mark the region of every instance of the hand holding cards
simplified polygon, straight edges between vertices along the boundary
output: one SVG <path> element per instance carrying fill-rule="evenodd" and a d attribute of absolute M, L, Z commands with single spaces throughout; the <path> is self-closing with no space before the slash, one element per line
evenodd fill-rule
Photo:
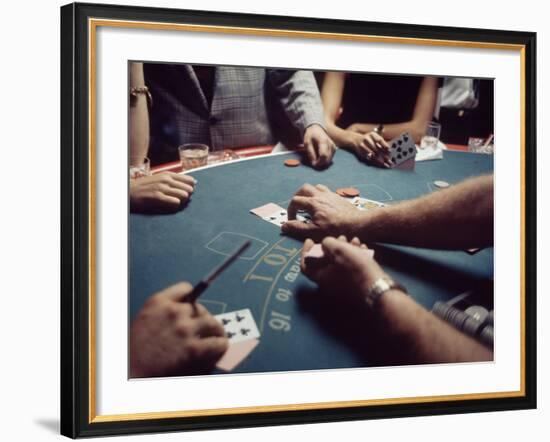
<path fill-rule="evenodd" d="M 301 268 L 304 275 L 319 285 L 322 294 L 328 298 L 334 298 L 335 302 L 355 306 L 359 304 L 364 305 L 366 291 L 372 282 L 385 275 L 383 271 L 373 258 L 375 252 L 369 249 L 356 238 L 348 242 L 344 236 L 337 238 L 329 237 L 324 239 L 322 244 L 316 244 L 310 239 L 305 241 L 302 253 Z"/>
<path fill-rule="evenodd" d="M 304 258 L 306 265 L 318 265 L 322 264 L 325 255 L 322 244 L 316 242 L 308 251 L 304 253 Z M 351 244 L 364 249 L 367 251 L 366 257 L 373 259 L 374 257 L 374 250 L 369 249 L 356 238 L 351 241 Z"/>

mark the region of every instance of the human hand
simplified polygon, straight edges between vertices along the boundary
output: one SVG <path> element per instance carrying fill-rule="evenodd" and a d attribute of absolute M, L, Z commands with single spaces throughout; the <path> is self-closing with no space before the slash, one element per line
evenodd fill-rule
<path fill-rule="evenodd" d="M 332 140 L 321 126 L 317 124 L 313 124 L 307 128 L 304 134 L 304 140 L 303 140 L 309 162 L 314 168 L 321 168 L 328 167 L 332 161 L 336 148 L 334 143 Z"/>
<path fill-rule="evenodd" d="M 322 242 L 324 257 L 316 264 L 309 263 L 305 257 L 308 251 L 313 247 L 314 243 L 310 238 L 305 241 L 301 256 L 301 270 L 310 279 L 318 284 L 322 291 L 331 296 L 338 296 L 338 300 L 350 304 L 359 304 L 364 302 L 367 292 L 374 282 L 386 274 L 372 257 L 371 252 L 366 245 L 361 243 L 357 237 L 348 242 L 345 236 L 341 235 L 338 239 L 331 237 L 326 237 Z"/>
<path fill-rule="evenodd" d="M 319 239 L 329 235 L 347 234 L 353 236 L 361 218 L 361 213 L 351 204 L 325 186 L 320 184 L 313 186 L 309 184 L 305 184 L 296 192 L 287 209 L 288 221 L 281 226 L 283 233 L 303 238 L 315 238 Z M 296 219 L 296 214 L 299 209 L 304 210 L 311 216 L 310 222 L 305 223 Z"/>
<path fill-rule="evenodd" d="M 366 133 L 362 133 L 355 131 L 347 130 L 347 140 L 346 145 L 352 148 L 358 158 L 369 163 L 382 167 L 391 167 L 389 145 L 380 134 L 374 131 Z"/>
<path fill-rule="evenodd" d="M 130 334 L 130 377 L 152 377 L 203 373 L 211 370 L 219 358 L 225 353 L 229 344 L 222 325 L 200 304 L 185 302 L 185 298 L 192 290 L 190 283 L 182 282 L 167 288 L 149 298 L 131 325 Z"/>
<path fill-rule="evenodd" d="M 196 181 L 192 176 L 168 172 L 158 174 L 134 179 L 130 179 L 130 208 L 132 212 L 138 212 L 142 213 L 153 212 L 173 212 L 178 210 L 182 205 L 188 201 L 194 190 Z"/>

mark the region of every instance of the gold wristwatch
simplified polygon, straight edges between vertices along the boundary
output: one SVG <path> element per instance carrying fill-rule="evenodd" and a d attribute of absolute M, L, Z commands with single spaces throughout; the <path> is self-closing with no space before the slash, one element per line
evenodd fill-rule
<path fill-rule="evenodd" d="M 396 282 L 388 276 L 383 276 L 378 279 L 372 284 L 368 290 L 365 298 L 367 305 L 371 308 L 373 308 L 384 293 L 390 290 L 399 290 L 407 294 L 406 288 L 402 285 Z"/>

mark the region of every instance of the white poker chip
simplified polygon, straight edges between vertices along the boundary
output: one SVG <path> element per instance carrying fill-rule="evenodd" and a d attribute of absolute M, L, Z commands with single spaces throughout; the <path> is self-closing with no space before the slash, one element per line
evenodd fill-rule
<path fill-rule="evenodd" d="M 436 180 L 438 181 L 434 181 L 434 185 L 439 188 L 446 188 L 450 186 L 450 184 L 448 182 L 440 180 Z"/>

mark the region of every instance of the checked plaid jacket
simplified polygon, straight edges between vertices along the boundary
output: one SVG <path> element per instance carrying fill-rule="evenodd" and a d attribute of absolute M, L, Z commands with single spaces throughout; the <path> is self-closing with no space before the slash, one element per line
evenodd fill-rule
<path fill-rule="evenodd" d="M 144 63 L 145 83 L 149 88 L 153 98 L 153 104 L 149 111 L 150 123 L 150 141 L 149 156 L 153 165 L 178 160 L 177 146 L 185 143 L 196 142 L 209 145 L 211 150 L 274 144 L 279 141 L 290 143 L 301 143 L 306 127 L 316 123 L 324 127 L 324 115 L 318 87 L 311 71 L 265 69 L 259 68 L 220 66 L 215 68 L 212 102 L 210 106 L 191 65 L 178 64 Z"/>

